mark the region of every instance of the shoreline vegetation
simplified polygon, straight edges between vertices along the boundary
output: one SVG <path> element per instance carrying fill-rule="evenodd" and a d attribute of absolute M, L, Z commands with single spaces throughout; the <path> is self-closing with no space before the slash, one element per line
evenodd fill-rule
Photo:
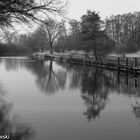
<path fill-rule="evenodd" d="M 31 54 L 32 53 L 31 49 L 27 48 L 28 47 L 24 47 L 11 43 L 0 43 L 0 56 L 26 56 Z"/>
<path fill-rule="evenodd" d="M 52 55 L 53 52 L 63 52 L 80 51 L 84 51 L 84 53 L 92 53 L 96 60 L 99 59 L 104 59 L 108 55 L 112 54 L 119 55 L 124 55 L 128 53 L 135 53 L 139 51 L 140 37 L 140 12 L 131 13 L 120 15 L 113 16 L 103 21 L 97 12 L 88 10 L 86 14 L 82 16 L 80 21 L 72 19 L 68 21 L 63 20 L 59 22 L 52 19 L 43 21 L 46 23 L 41 23 L 37 29 L 31 33 L 25 34 L 19 34 L 16 32 L 4 31 L 4 43 L 0 43 L 0 56 L 7 55 L 13 55 L 24 54 L 22 55 L 30 54 L 34 52 L 44 51 L 49 50 Z M 66 24 L 69 24 L 69 28 L 66 27 Z"/>
<path fill-rule="evenodd" d="M 131 63 L 136 63 L 132 67 L 136 67 L 139 63 L 139 58 L 135 58 L 140 56 L 140 55 L 136 53 L 140 51 L 140 12 L 136 12 L 119 15 L 113 15 L 109 17 L 104 20 L 100 17 L 99 13 L 93 10 L 87 10 L 87 12 L 81 16 L 80 20 L 62 18 L 67 9 L 68 3 L 60 0 L 50 0 L 50 2 L 44 0 L 40 3 L 33 0 L 26 0 L 24 3 L 22 2 L 15 1 L 15 5 L 13 8 L 13 3 L 8 3 L 4 0 L 0 5 L 3 9 L 1 13 L 0 18 L 3 19 L 0 23 L 1 30 L 0 31 L 2 43 L 0 43 L 0 56 L 13 55 L 30 55 L 35 53 L 40 55 L 40 58 L 46 51 L 50 53 L 45 54 L 45 57 L 57 58 L 64 59 L 72 59 L 74 63 L 74 61 L 84 61 L 88 63 L 105 63 L 105 61 L 111 61 L 111 65 L 122 65 L 120 59 L 124 59 L 125 65 L 131 65 Z M 16 31 L 6 29 L 12 29 L 9 27 L 14 27 L 13 22 L 22 23 L 30 26 L 34 23 L 37 23 L 38 25 L 35 30 L 29 33 L 24 34 L 20 34 Z M 7 5 L 9 9 L 10 16 L 3 18 L 7 12 Z M 58 14 L 60 19 L 61 20 L 57 20 L 57 18 L 53 18 L 52 14 Z M 43 18 L 40 20 L 37 13 L 42 14 Z M 19 10 L 24 4 L 24 9 L 22 9 L 20 13 Z M 45 16 L 46 13 L 49 17 Z M 83 55 L 79 54 L 80 51 Z M 72 51 L 77 53 L 71 53 Z M 12 12 L 14 8 L 14 13 Z M 113 55 L 113 57 L 110 56 Z"/>
<path fill-rule="evenodd" d="M 106 56 L 107 57 L 103 60 L 96 60 L 94 56 L 93 55 L 89 53 L 89 54 L 87 53 L 75 51 L 71 51 L 71 52 L 60 53 L 54 52 L 56 53 L 51 54 L 48 52 L 43 52 L 45 53 L 39 52 L 33 53 L 31 56 L 32 59 L 41 60 L 53 60 L 57 61 L 66 62 L 73 64 L 85 65 L 89 66 L 93 66 L 110 69 L 122 71 L 136 72 L 140 73 L 140 55 L 132 54 L 126 54 L 125 57 L 120 55 L 116 55 L 114 54 Z"/>

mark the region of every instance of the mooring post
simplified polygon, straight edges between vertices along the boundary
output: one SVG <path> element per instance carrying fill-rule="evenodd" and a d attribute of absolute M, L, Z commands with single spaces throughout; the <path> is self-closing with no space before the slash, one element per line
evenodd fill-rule
<path fill-rule="evenodd" d="M 134 67 L 137 67 L 137 58 L 134 58 Z"/>
<path fill-rule="evenodd" d="M 135 88 L 137 88 L 138 84 L 138 79 L 136 69 L 134 74 L 135 76 Z"/>
<path fill-rule="evenodd" d="M 72 63 L 72 56 L 70 56 L 70 63 Z"/>
<path fill-rule="evenodd" d="M 120 58 L 118 56 L 117 62 L 118 68 L 120 64 Z"/>
<path fill-rule="evenodd" d="M 126 69 L 128 66 L 128 57 L 126 57 Z"/>
<path fill-rule="evenodd" d="M 129 79 L 128 75 L 128 71 L 126 70 L 125 78 L 126 80 L 126 84 L 128 87 L 128 77 Z"/>
<path fill-rule="evenodd" d="M 119 86 L 120 83 L 120 71 L 118 67 L 117 74 L 117 80 Z"/>
<path fill-rule="evenodd" d="M 118 87 L 120 83 L 120 66 L 119 68 L 120 62 L 120 58 L 118 56 L 117 63 L 118 67 L 117 72 L 117 77 Z"/>

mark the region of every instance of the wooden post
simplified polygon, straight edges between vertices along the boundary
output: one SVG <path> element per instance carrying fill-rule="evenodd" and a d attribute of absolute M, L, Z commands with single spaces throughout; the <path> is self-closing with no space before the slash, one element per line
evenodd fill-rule
<path fill-rule="evenodd" d="M 117 62 L 118 60 L 117 64 L 118 66 L 117 73 L 117 77 L 118 87 L 120 83 L 120 67 L 119 69 L 120 62 L 120 58 L 118 56 Z"/>
<path fill-rule="evenodd" d="M 128 66 L 128 58 L 126 56 L 126 69 Z"/>
<path fill-rule="evenodd" d="M 120 71 L 118 67 L 117 74 L 117 80 L 119 86 L 120 83 Z"/>
<path fill-rule="evenodd" d="M 70 63 L 72 63 L 72 56 L 70 56 Z"/>
<path fill-rule="evenodd" d="M 135 87 L 136 89 L 138 85 L 137 82 L 138 84 L 138 79 L 136 69 L 135 71 Z"/>
<path fill-rule="evenodd" d="M 118 68 L 120 64 L 120 60 L 119 56 L 117 60 L 118 62 L 117 61 Z"/>
<path fill-rule="evenodd" d="M 137 58 L 134 58 L 135 62 L 134 60 L 134 67 L 137 67 Z"/>
<path fill-rule="evenodd" d="M 129 79 L 128 75 L 128 71 L 126 69 L 125 81 L 126 79 L 126 84 L 128 87 L 128 79 Z"/>

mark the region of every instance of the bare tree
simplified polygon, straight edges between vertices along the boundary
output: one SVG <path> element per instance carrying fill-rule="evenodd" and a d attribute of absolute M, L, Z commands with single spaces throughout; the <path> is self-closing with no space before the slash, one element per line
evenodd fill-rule
<path fill-rule="evenodd" d="M 56 0 L 0 0 L 0 27 L 7 26 L 12 26 L 12 23 L 17 22 L 28 23 L 31 21 L 43 21 L 42 18 L 43 15 L 48 16 L 51 14 L 55 14 L 60 15 L 64 14 L 65 8 L 67 4 L 67 2 L 66 1 Z"/>
<path fill-rule="evenodd" d="M 64 30 L 63 31 L 63 27 L 61 23 L 62 22 L 58 22 L 54 20 L 50 19 L 51 20 L 45 20 L 45 24 L 42 24 L 40 27 L 41 35 L 42 33 L 45 38 L 47 43 L 46 45 L 48 45 L 50 50 L 50 52 L 52 55 L 53 51 L 54 44 L 59 37 L 63 32 Z"/>
<path fill-rule="evenodd" d="M 5 28 L 3 31 L 3 34 L 1 36 L 1 41 L 4 42 L 8 43 L 9 44 L 14 43 L 14 42 L 16 38 L 17 32 L 15 31 L 16 32 L 12 32 Z"/>

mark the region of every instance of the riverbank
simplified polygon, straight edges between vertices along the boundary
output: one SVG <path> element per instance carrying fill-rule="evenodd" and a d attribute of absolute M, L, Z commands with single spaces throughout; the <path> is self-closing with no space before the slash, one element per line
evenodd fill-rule
<path fill-rule="evenodd" d="M 117 55 L 109 55 L 103 59 L 97 60 L 95 60 L 94 56 L 92 54 L 82 53 L 83 54 L 75 53 L 55 53 L 51 54 L 48 52 L 35 52 L 37 53 L 33 53 L 31 57 L 34 59 L 44 60 L 51 59 L 59 61 L 65 61 L 69 63 L 85 65 L 91 66 L 95 66 L 105 68 L 114 69 L 118 70 L 118 69 L 122 71 L 135 71 L 140 72 L 140 56 L 136 54 L 134 55 L 126 54 L 125 56 Z"/>

